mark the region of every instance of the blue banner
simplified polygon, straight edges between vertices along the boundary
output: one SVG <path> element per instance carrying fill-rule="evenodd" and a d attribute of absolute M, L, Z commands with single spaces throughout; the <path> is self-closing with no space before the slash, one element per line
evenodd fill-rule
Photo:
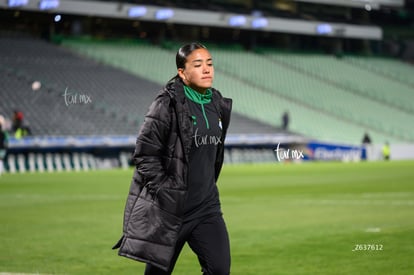
<path fill-rule="evenodd" d="M 344 145 L 332 144 L 316 142 L 312 142 L 307 144 L 305 152 L 308 159 L 311 160 L 336 161 L 358 161 L 362 159 L 366 159 L 366 149 L 362 146 L 356 146 Z"/>

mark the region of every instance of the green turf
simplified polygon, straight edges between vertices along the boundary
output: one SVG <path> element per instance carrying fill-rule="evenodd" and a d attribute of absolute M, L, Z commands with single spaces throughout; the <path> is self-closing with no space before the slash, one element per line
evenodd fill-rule
<path fill-rule="evenodd" d="M 219 183 L 223 210 L 230 234 L 232 255 L 232 274 L 240 275 L 303 274 L 414 274 L 414 162 L 401 162 L 276 164 L 260 165 L 225 165 Z M 63 274 L 143 274 L 143 264 L 118 256 L 111 248 L 121 234 L 123 210 L 132 172 L 116 170 L 95 172 L 6 175 L 0 176 L 0 272 Z M 196 256 L 186 247 L 179 259 L 174 274 L 200 274 Z M 358 244 L 373 245 L 365 248 L 383 249 L 352 251 Z"/>

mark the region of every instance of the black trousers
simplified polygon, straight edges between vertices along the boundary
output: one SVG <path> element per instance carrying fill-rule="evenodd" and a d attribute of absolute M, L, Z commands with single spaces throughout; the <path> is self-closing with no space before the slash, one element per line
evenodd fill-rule
<path fill-rule="evenodd" d="M 224 221 L 222 215 L 215 215 L 213 216 L 184 223 L 180 232 L 172 261 L 171 266 L 168 272 L 162 270 L 149 264 L 146 265 L 145 275 L 167 275 L 172 274 L 175 264 L 182 249 L 186 241 L 197 256 L 202 269 L 203 275 L 226 275 L 230 274 L 230 247 L 227 229 Z"/>

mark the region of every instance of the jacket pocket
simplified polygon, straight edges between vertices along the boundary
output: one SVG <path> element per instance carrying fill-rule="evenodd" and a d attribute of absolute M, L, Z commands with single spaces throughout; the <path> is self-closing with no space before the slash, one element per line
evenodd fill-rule
<path fill-rule="evenodd" d="M 174 215 L 181 216 L 182 216 L 183 212 L 185 199 L 186 195 L 186 190 L 182 190 L 162 187 L 158 190 L 155 202 L 160 208 L 161 209 L 165 211 Z"/>
<path fill-rule="evenodd" d="M 144 188 L 134 207 L 128 227 L 127 231 L 128 233 L 128 237 L 144 240 L 160 244 L 172 244 L 180 227 L 181 219 L 175 215 L 166 211 L 160 207 L 160 205 L 151 199 L 151 195 L 147 193 Z"/>

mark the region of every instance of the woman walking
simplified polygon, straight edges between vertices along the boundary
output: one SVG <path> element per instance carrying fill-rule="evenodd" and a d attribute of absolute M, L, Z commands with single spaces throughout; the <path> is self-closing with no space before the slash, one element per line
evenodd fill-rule
<path fill-rule="evenodd" d="M 125 208 L 122 239 L 113 247 L 119 249 L 119 255 L 147 263 L 144 275 L 162 275 L 171 274 L 183 246 L 186 242 L 197 256 L 204 275 L 230 275 L 230 247 L 227 229 L 222 215 L 218 190 L 216 184 L 223 163 L 224 143 L 230 119 L 232 100 L 224 97 L 212 86 L 214 75 L 213 61 L 210 53 L 204 45 L 197 43 L 191 43 L 180 48 L 176 55 L 177 75 L 169 81 L 151 105 L 138 135 L 133 160 L 136 166 Z"/>

